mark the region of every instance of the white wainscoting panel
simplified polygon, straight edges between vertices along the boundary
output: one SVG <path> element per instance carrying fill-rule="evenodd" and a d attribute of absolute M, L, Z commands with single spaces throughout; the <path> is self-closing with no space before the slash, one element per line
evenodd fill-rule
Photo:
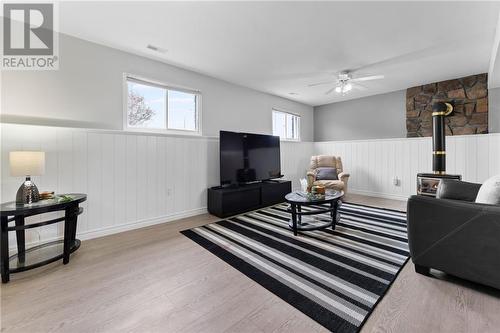
<path fill-rule="evenodd" d="M 88 201 L 83 204 L 84 212 L 78 219 L 78 238 L 87 239 L 173 220 L 206 212 L 207 188 L 219 184 L 219 166 L 218 139 L 205 137 L 182 137 L 123 132 L 8 124 L 1 124 L 1 202 L 12 201 L 23 178 L 9 176 L 8 152 L 15 150 L 42 150 L 46 152 L 46 174 L 33 178 L 40 190 L 52 190 L 58 193 L 82 192 L 88 194 Z M 332 154 L 343 157 L 345 171 L 350 172 L 349 188 L 350 192 L 399 199 L 403 199 L 415 193 L 416 173 L 432 171 L 432 147 L 430 138 L 392 139 L 328 142 L 281 142 L 282 172 L 296 190 L 300 187 L 299 179 L 304 177 L 312 154 Z M 466 181 L 482 182 L 490 176 L 500 173 L 500 134 L 447 137 L 447 172 L 461 174 Z M 62 237 L 63 231 L 62 224 L 27 230 L 27 242 L 34 243 Z M 400 180 L 399 186 L 392 185 L 394 176 Z M 37 221 L 47 218 L 38 216 L 29 219 Z M 15 236 L 11 233 L 11 245 L 15 244 Z M 47 215 L 54 217 L 57 213 Z"/>
<path fill-rule="evenodd" d="M 426 138 L 411 138 L 347 141 L 327 142 L 315 142 L 314 147 L 315 154 L 330 154 L 342 157 L 345 171 L 351 174 L 349 181 L 349 192 L 371 195 L 397 199 L 404 199 L 416 192 L 416 174 L 420 172 L 432 172 L 432 144 L 431 137 Z M 481 183 L 489 177 L 496 174 L 500 174 L 500 134 L 490 134 L 459 136 L 450 136 L 446 138 L 447 166 L 447 173 L 461 175 L 464 181 L 476 182 Z M 396 176 L 400 182 L 399 186 L 393 185 L 393 180 Z"/>
<path fill-rule="evenodd" d="M 79 239 L 87 239 L 173 220 L 206 212 L 207 188 L 219 184 L 219 149 L 218 139 L 205 137 L 185 137 L 123 132 L 8 124 L 1 124 L 1 202 L 15 200 L 15 194 L 23 179 L 9 176 L 8 152 L 15 150 L 41 150 L 46 152 L 46 171 L 44 176 L 32 177 L 41 191 L 50 190 L 59 193 L 81 192 L 88 194 L 88 200 L 83 204 L 84 212 L 79 218 L 77 231 Z M 314 148 L 313 143 L 282 142 L 282 172 L 292 181 L 295 188 L 299 187 L 299 178 L 304 177 L 309 158 Z M 32 243 L 58 238 L 63 235 L 63 224 L 57 224 L 45 227 L 30 229 L 26 232 L 27 242 Z M 10 245 L 15 246 L 15 235 L 11 232 Z M 29 219 L 38 221 L 43 218 L 38 216 Z M 49 216 L 57 216 L 57 212 Z"/>
<path fill-rule="evenodd" d="M 314 153 L 314 143 L 310 142 L 303 142 L 299 143 L 295 142 L 281 141 L 281 160 L 282 172 L 285 176 L 284 178 L 292 181 L 292 189 L 296 190 L 300 189 L 300 178 L 306 178 L 306 173 L 309 167 L 310 158 Z"/>

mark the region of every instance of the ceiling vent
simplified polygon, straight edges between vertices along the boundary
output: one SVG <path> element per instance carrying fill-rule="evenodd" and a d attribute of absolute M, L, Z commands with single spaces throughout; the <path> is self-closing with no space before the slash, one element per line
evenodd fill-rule
<path fill-rule="evenodd" d="M 149 44 L 148 43 L 147 48 L 156 52 L 162 53 L 166 53 L 167 51 L 167 49 L 164 49 L 151 44 Z"/>

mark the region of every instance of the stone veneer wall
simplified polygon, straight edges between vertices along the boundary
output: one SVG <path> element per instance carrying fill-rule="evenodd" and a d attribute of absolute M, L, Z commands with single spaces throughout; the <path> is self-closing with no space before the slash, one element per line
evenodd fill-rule
<path fill-rule="evenodd" d="M 457 79 L 428 84 L 407 89 L 406 94 L 406 117 L 407 137 L 419 137 L 432 136 L 432 103 L 440 101 L 453 101 L 455 105 L 453 113 L 445 118 L 446 126 L 446 135 L 454 135 L 477 134 L 488 133 L 488 104 L 487 73 Z"/>

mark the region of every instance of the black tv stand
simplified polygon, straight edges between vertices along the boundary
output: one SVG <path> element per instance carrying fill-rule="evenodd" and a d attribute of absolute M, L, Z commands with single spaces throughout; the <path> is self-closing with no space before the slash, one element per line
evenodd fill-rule
<path fill-rule="evenodd" d="M 284 201 L 285 195 L 291 192 L 291 181 L 281 180 L 272 180 L 262 182 L 247 184 L 236 186 L 223 187 L 219 186 L 208 189 L 208 212 L 222 218 L 243 213 L 249 211 L 276 204 Z"/>
<path fill-rule="evenodd" d="M 282 182 L 282 180 L 274 179 L 269 179 L 271 180 L 266 180 L 262 182 L 264 183 L 278 183 Z"/>

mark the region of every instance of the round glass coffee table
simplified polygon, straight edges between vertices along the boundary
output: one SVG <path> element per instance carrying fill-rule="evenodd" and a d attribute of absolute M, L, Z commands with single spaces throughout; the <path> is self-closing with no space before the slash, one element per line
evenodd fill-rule
<path fill-rule="evenodd" d="M 338 210 L 342 202 L 341 199 L 344 195 L 344 191 L 327 190 L 325 196 L 321 197 L 311 197 L 306 193 L 299 191 L 292 192 L 286 195 L 285 198 L 286 202 L 290 204 L 288 211 L 291 213 L 292 217 L 289 223 L 290 228 L 292 229 L 295 236 L 299 230 L 313 230 L 324 229 L 331 226 L 334 230 L 336 222 L 340 220 L 340 214 Z M 303 221 L 302 216 L 325 214 L 329 212 L 329 216 L 324 218 L 318 217 L 310 221 Z M 304 210 L 301 208 L 308 205 L 309 209 Z"/>

